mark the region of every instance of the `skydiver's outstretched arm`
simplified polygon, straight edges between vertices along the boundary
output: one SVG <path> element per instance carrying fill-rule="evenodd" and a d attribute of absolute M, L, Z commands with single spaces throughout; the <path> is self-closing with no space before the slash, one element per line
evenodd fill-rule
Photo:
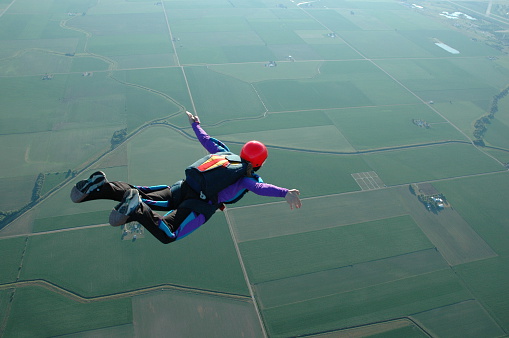
<path fill-rule="evenodd" d="M 186 111 L 190 123 L 197 138 L 204 148 L 211 154 L 222 152 L 230 151 L 228 147 L 220 141 L 214 138 L 209 136 L 203 129 L 200 125 L 200 121 L 197 115 L 193 115 L 191 112 Z"/>

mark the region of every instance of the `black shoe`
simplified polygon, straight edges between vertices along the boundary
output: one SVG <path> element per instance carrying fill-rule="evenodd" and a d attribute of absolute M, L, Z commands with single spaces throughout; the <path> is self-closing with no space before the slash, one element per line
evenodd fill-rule
<path fill-rule="evenodd" d="M 82 201 L 93 191 L 97 189 L 103 185 L 106 181 L 106 177 L 105 173 L 101 171 L 97 171 L 92 174 L 88 179 L 79 181 L 73 188 L 71 192 L 71 199 L 74 203 L 78 203 Z"/>
<path fill-rule="evenodd" d="M 110 214 L 109 223 L 113 226 L 118 226 L 126 223 L 129 215 L 137 209 L 141 202 L 141 199 L 138 190 L 134 189 L 129 189 L 131 190 L 126 191 L 121 202 L 114 208 Z"/>

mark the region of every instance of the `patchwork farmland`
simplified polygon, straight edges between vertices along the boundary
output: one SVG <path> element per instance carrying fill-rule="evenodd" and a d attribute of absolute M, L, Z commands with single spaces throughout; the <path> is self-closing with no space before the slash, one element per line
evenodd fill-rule
<path fill-rule="evenodd" d="M 0 0 L 0 186 L 4 192 L 0 200 L 0 337 L 93 336 L 124 337 L 164 336 L 187 337 L 352 337 L 379 336 L 404 337 L 501 337 L 509 334 L 509 281 L 508 208 L 509 61 L 506 32 L 508 6 L 502 1 L 434 2 L 321 0 L 308 2 L 260 0 L 155 1 L 143 0 Z M 68 196 L 74 183 L 101 169 L 109 178 L 141 185 L 170 184 L 182 178 L 184 168 L 205 153 L 186 121 L 185 109 L 199 115 L 204 129 L 238 152 L 244 142 L 257 138 L 269 147 L 269 158 L 260 173 L 265 182 L 301 190 L 303 209 L 290 210 L 284 201 L 250 194 L 214 217 L 190 237 L 165 246 L 145 231 L 143 236 L 123 238 L 121 229 L 108 226 L 108 216 L 115 202 L 102 200 L 73 205 Z M 428 208 L 411 188 L 419 185 L 431 187 L 447 199 L 447 208 Z"/>

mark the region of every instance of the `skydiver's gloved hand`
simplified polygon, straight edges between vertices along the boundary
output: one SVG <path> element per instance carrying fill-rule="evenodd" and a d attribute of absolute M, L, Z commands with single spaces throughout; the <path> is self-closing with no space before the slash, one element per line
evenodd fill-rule
<path fill-rule="evenodd" d="M 297 208 L 301 208 L 302 204 L 302 203 L 299 197 L 300 193 L 300 191 L 295 189 L 290 189 L 285 196 L 286 201 L 290 204 L 290 208 L 293 209 L 294 207 Z"/>
<path fill-rule="evenodd" d="M 188 111 L 186 111 L 186 113 L 189 119 L 189 122 L 191 125 L 196 122 L 197 123 L 198 123 L 199 125 L 200 121 L 197 115 L 194 115 Z"/>

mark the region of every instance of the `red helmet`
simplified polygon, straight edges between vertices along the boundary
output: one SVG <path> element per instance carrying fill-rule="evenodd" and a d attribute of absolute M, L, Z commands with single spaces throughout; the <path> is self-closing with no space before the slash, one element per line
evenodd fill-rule
<path fill-rule="evenodd" d="M 253 140 L 248 142 L 243 146 L 241 150 L 240 157 L 245 160 L 250 162 L 253 166 L 255 168 L 261 167 L 267 158 L 268 156 L 268 151 L 265 145 L 258 141 Z"/>

